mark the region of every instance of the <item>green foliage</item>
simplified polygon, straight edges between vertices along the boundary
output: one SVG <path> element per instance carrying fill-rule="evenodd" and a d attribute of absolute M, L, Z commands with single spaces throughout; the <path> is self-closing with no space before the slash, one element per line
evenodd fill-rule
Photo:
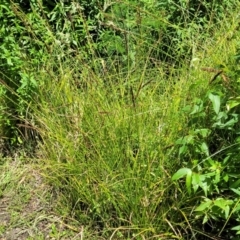
<path fill-rule="evenodd" d="M 199 206 L 195 207 L 193 217 L 201 218 L 203 224 L 209 224 L 209 222 L 214 222 L 214 226 L 218 232 L 219 236 L 230 236 L 229 229 L 236 230 L 239 235 L 240 204 L 239 197 L 240 180 L 239 167 L 240 140 L 239 107 L 239 96 L 240 92 L 239 83 L 239 68 L 236 61 L 229 62 L 228 77 L 223 71 L 221 80 L 221 76 L 213 82 L 208 93 L 200 99 L 196 99 L 194 105 L 186 108 L 185 112 L 189 117 L 189 134 L 180 139 L 176 142 L 179 147 L 178 155 L 183 161 L 185 167 L 180 169 L 173 175 L 172 180 L 179 180 L 186 176 L 185 182 L 186 188 L 190 195 L 199 197 L 196 203 Z"/>
<path fill-rule="evenodd" d="M 182 58 L 190 58 L 195 48 L 194 39 L 205 31 L 209 21 L 217 23 L 221 19 L 223 12 L 234 7 L 234 1 L 215 2 L 203 1 L 199 2 L 193 1 L 161 1 L 157 2 L 149 1 L 118 1 L 112 2 L 100 0 L 70 1 L 61 1 L 54 3 L 50 1 L 33 1 L 26 2 L 18 0 L 3 0 L 0 5 L 0 13 L 1 27 L 0 38 L 2 43 L 0 49 L 0 61 L 1 71 L 0 76 L 3 82 L 1 93 L 4 109 L 1 114 L 3 135 L 12 141 L 16 141 L 18 132 L 17 125 L 20 120 L 25 125 L 35 125 L 28 119 L 23 120 L 29 114 L 27 110 L 36 96 L 40 83 L 34 76 L 33 72 L 38 71 L 39 67 L 45 64 L 50 55 L 55 57 L 56 61 L 65 62 L 67 58 L 81 54 L 81 58 L 87 60 L 94 70 L 103 74 L 107 71 L 117 71 L 122 67 L 134 72 L 139 65 L 142 69 L 147 66 L 159 66 L 159 61 L 175 63 L 180 63 Z M 81 66 L 78 71 L 82 71 Z"/>
<path fill-rule="evenodd" d="M 22 18 L 21 12 L 16 4 L 8 1 L 3 1 L 0 5 L 0 10 L 1 28 L 0 36 L 2 44 L 0 50 L 0 59 L 1 73 L 0 71 L 1 85 L 1 122 L 0 122 L 2 134 L 10 143 L 19 144 L 22 142 L 19 137 L 20 130 L 17 126 L 19 124 L 32 126 L 28 114 L 29 106 L 37 91 L 38 83 L 32 74 L 33 68 L 38 65 L 42 56 L 37 50 L 35 42 L 29 34 L 31 33 L 29 29 L 25 27 L 25 23 Z M 34 60 L 29 64 L 29 58 L 34 58 Z M 33 64 L 35 61 L 36 65 Z"/>
<path fill-rule="evenodd" d="M 162 61 L 173 64 L 180 64 L 184 58 L 189 60 L 196 50 L 195 41 L 203 41 L 207 34 L 209 34 L 209 23 L 219 24 L 226 11 L 230 11 L 235 5 L 235 1 L 182 1 L 117 1 L 105 5 L 101 13 L 100 25 L 105 27 L 100 29 L 97 47 L 101 55 L 106 56 L 106 54 L 114 57 L 121 56 L 122 62 L 129 67 L 135 68 L 136 61 L 143 61 L 142 56 L 146 54 L 155 66 L 158 61 Z"/>
<path fill-rule="evenodd" d="M 97 1 L 92 0 L 80 1 L 15 1 L 5 0 L 0 3 L 0 29 L 1 105 L 0 120 L 1 134 L 12 143 L 22 144 L 24 138 L 30 140 L 25 132 L 29 129 L 38 131 L 41 135 L 39 155 L 43 164 L 44 173 L 61 197 L 71 213 L 82 225 L 96 230 L 98 237 L 130 239 L 160 238 L 164 239 L 175 238 L 182 239 L 190 234 L 195 235 L 194 229 L 200 221 L 206 223 L 213 221 L 224 223 L 219 230 L 220 235 L 233 226 L 228 225 L 232 219 L 236 222 L 232 229 L 239 232 L 239 180 L 238 165 L 239 143 L 239 70 L 235 61 L 219 66 L 222 71 L 213 77 L 208 93 L 200 94 L 205 82 L 195 83 L 196 77 L 191 77 L 194 72 L 199 76 L 201 71 L 195 66 L 188 67 L 190 61 L 208 61 L 203 58 L 212 55 L 207 48 L 214 52 L 217 46 L 211 47 L 211 41 L 216 40 L 216 28 L 225 33 L 227 24 L 222 22 L 234 7 L 237 1 L 145 1 Z M 223 47 L 224 53 L 215 56 L 222 59 L 227 55 Z M 202 60 L 195 56 L 201 48 Z M 58 233 L 52 224 L 52 236 Z M 226 43 L 222 33 L 219 38 Z M 186 186 L 181 188 L 183 180 Z M 182 67 L 176 70 L 176 65 Z M 221 76 L 226 83 L 222 83 Z"/>

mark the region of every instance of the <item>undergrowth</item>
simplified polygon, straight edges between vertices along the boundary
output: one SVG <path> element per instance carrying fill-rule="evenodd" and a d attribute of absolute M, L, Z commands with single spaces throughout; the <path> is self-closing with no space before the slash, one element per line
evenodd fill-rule
<path fill-rule="evenodd" d="M 146 24 L 135 22 L 132 18 L 127 27 L 120 21 L 131 13 L 137 14 L 141 6 L 134 6 L 132 12 L 121 12 L 121 7 L 117 5 L 112 8 L 112 14 L 122 14 L 117 27 L 113 23 L 114 32 L 101 31 L 101 39 L 113 38 L 116 49 L 112 52 L 113 45 L 97 44 L 91 37 L 92 29 L 84 28 L 85 39 L 82 50 L 73 48 L 75 34 L 59 43 L 58 33 L 58 23 L 54 21 L 52 33 L 50 27 L 45 28 L 48 39 L 40 39 L 51 48 L 41 47 L 45 60 L 32 64 L 31 74 L 22 74 L 23 78 L 19 78 L 20 84 L 15 87 L 2 88 L 3 96 L 2 102 L 5 107 L 14 99 L 6 96 L 6 91 L 10 91 L 15 97 L 18 107 L 13 115 L 19 120 L 18 125 L 30 130 L 34 138 L 38 143 L 35 149 L 42 174 L 54 188 L 60 199 L 58 212 L 66 219 L 70 216 L 93 233 L 92 237 L 107 239 L 211 239 L 217 237 L 234 236 L 238 227 L 238 172 L 233 173 L 232 169 L 237 170 L 238 120 L 239 91 L 238 87 L 239 73 L 237 60 L 233 58 L 236 54 L 239 41 L 238 27 L 239 23 L 238 8 L 230 16 L 224 15 L 212 19 L 209 14 L 203 22 L 194 22 L 201 14 L 190 15 L 184 24 L 193 23 L 188 27 L 155 15 L 164 30 L 176 30 L 166 51 L 164 44 L 159 46 L 161 34 L 156 37 L 156 25 L 150 19 Z M 50 22 L 41 16 L 41 14 L 37 15 L 41 21 L 35 22 L 31 15 L 20 15 L 34 26 L 43 28 L 56 19 L 54 14 Z M 22 133 L 11 138 L 20 145 L 25 146 L 24 140 L 31 141 L 19 129 L 12 127 Z M 116 43 L 125 36 L 130 38 L 129 45 L 124 47 Z M 150 5 L 141 12 L 144 18 L 154 7 Z M 19 69 L 29 70 L 23 61 L 18 64 Z M 7 81 L 14 81 L 10 75 L 1 81 L 7 86 Z M 4 118 L 2 133 L 10 122 Z M 83 17 L 80 22 L 86 27 L 88 21 Z M 143 40 L 148 32 L 152 34 L 150 39 Z M 102 12 L 104 17 L 110 17 L 106 12 Z M 75 14 L 82 12 L 77 8 Z M 176 40 L 177 33 L 182 36 Z M 126 32 L 132 29 L 131 35 Z M 175 60 L 171 60 L 171 53 Z"/>
<path fill-rule="evenodd" d="M 215 82 L 216 75 L 220 70 L 223 77 L 232 78 L 221 65 L 232 67 L 234 63 L 229 60 L 236 52 L 236 47 L 237 36 L 229 42 L 226 32 L 222 33 L 221 28 L 215 34 L 214 39 L 199 47 L 198 55 L 199 61 L 191 68 L 183 63 L 182 68 L 166 75 L 161 67 L 153 69 L 146 68 L 127 75 L 120 72 L 108 72 L 104 76 L 90 70 L 78 78 L 82 86 L 78 89 L 74 88 L 72 74 L 79 65 L 59 64 L 60 74 L 52 73 L 46 75 L 42 74 L 44 83 L 41 91 L 39 109 L 37 116 L 41 131 L 43 142 L 41 150 L 45 165 L 45 175 L 64 197 L 64 206 L 68 206 L 70 213 L 83 224 L 91 226 L 101 237 L 113 239 L 167 239 L 171 238 L 184 239 L 212 238 L 220 233 L 213 230 L 218 228 L 218 221 L 214 221 L 211 214 L 207 220 L 211 219 L 212 225 L 206 226 L 206 219 L 202 228 L 199 222 L 199 211 L 193 212 L 200 202 L 199 194 L 189 195 L 181 185 L 177 185 L 171 180 L 171 176 L 180 168 L 193 162 L 197 164 L 185 148 L 189 145 L 183 141 L 189 137 L 189 133 L 204 136 L 209 133 L 192 126 L 189 122 L 194 121 L 195 115 L 191 107 L 194 102 L 201 105 L 198 101 L 209 101 L 203 98 L 210 90 L 214 91 L 216 85 L 227 91 L 236 80 L 232 79 L 228 86 L 223 85 L 221 79 Z M 191 141 L 192 152 L 201 157 L 207 151 L 204 142 L 198 137 L 196 143 Z M 237 23 L 226 23 L 229 33 L 235 30 Z M 209 115 L 204 115 L 205 122 L 210 125 Z M 203 119 L 198 119 L 197 123 L 202 127 Z M 208 111 L 211 105 L 207 107 L 203 104 L 202 109 Z M 223 92 L 224 96 L 228 98 L 233 96 Z M 213 154 L 220 149 L 211 149 Z M 186 136 L 181 142 L 178 138 Z M 223 53 L 227 45 L 229 50 Z M 183 153 L 187 155 L 189 160 L 184 157 Z M 214 47 L 214 57 L 211 52 Z M 223 227 L 221 233 L 225 235 Z"/>

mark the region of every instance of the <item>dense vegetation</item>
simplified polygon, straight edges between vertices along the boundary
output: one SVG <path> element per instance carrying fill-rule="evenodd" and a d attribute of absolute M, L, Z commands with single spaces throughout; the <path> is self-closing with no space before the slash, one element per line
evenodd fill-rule
<path fill-rule="evenodd" d="M 209 0 L 115 1 L 94 0 L 74 1 L 40 1 L 2 0 L 0 4 L 0 127 L 2 156 L 9 156 L 15 151 L 24 152 L 41 166 L 42 173 L 60 197 L 59 214 L 73 217 L 92 234 L 89 239 L 162 239 L 236 239 L 240 231 L 240 168 L 239 164 L 240 140 L 239 108 L 240 103 L 239 32 L 239 2 L 232 0 Z"/>

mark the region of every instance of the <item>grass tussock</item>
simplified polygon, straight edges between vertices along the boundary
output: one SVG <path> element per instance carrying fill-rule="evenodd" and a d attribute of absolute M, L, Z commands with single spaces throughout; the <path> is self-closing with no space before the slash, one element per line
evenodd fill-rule
<path fill-rule="evenodd" d="M 59 71 L 41 69 L 39 74 L 42 84 L 39 95 L 39 101 L 34 110 L 34 114 L 39 124 L 40 133 L 42 137 L 42 144 L 40 148 L 41 159 L 45 177 L 55 186 L 70 214 L 83 225 L 95 230 L 101 236 L 110 239 L 167 239 L 171 238 L 182 239 L 190 235 L 194 236 L 196 233 L 188 219 L 191 214 L 192 200 L 172 182 L 171 176 L 182 164 L 175 151 L 175 145 L 176 139 L 188 132 L 187 119 L 183 110 L 185 106 L 198 96 L 208 89 L 211 73 L 201 68 L 214 68 L 219 65 L 227 63 L 236 50 L 236 28 L 235 15 L 232 19 L 226 18 L 221 25 L 217 25 L 212 34 L 212 38 L 200 43 L 196 42 L 196 49 L 192 58 L 193 64 L 191 68 L 188 63 L 182 62 L 181 69 L 171 69 L 172 73 L 165 74 L 163 67 L 152 68 L 136 66 L 137 71 L 124 73 L 113 68 L 107 71 L 94 71 L 78 56 L 71 58 L 67 64 L 49 61 L 49 65 L 59 69 Z M 80 64 L 82 71 L 77 74 Z"/>

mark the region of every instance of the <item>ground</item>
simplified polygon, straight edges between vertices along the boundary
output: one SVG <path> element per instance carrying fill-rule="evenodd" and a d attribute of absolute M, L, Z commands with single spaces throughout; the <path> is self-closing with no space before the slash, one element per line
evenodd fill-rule
<path fill-rule="evenodd" d="M 57 199 L 52 188 L 45 183 L 37 164 L 31 160 L 27 161 L 18 156 L 11 158 L 3 158 L 0 162 L 0 240 L 23 240 L 68 239 L 83 239 L 83 228 L 77 222 L 72 219 L 66 221 L 66 217 L 61 216 L 56 210 L 57 204 Z"/>

